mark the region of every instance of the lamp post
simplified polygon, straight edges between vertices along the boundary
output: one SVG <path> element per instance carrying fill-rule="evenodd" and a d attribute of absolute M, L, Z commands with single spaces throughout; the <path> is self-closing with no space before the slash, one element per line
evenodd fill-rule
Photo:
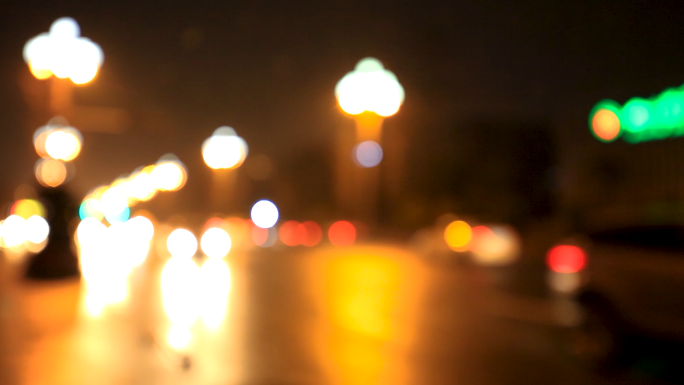
<path fill-rule="evenodd" d="M 64 190 L 55 188 L 63 184 L 73 172 L 73 167 L 69 162 L 77 157 L 82 147 L 82 137 L 79 131 L 72 127 L 62 118 L 53 118 L 47 125 L 38 129 L 34 135 L 34 145 L 38 154 L 42 159 L 36 164 L 35 173 L 37 179 L 44 187 L 51 187 L 43 192 L 43 198 L 49 202 L 54 212 L 50 224 L 51 229 L 47 246 L 43 250 L 28 261 L 25 276 L 38 279 L 67 277 L 79 274 L 78 262 L 70 247 L 68 224 L 63 214 L 70 209 L 70 198 Z M 50 79 L 49 113 L 54 116 L 59 115 L 71 117 L 73 106 L 73 84 L 87 84 L 95 77 L 103 61 L 103 53 L 99 46 L 86 38 L 80 37 L 80 29 L 76 21 L 70 18 L 60 18 L 52 24 L 49 31 L 32 38 L 24 45 L 23 56 L 33 76 L 40 80 Z"/>
<path fill-rule="evenodd" d="M 228 203 L 235 200 L 235 192 L 236 176 L 234 170 L 240 167 L 245 160 L 248 154 L 248 146 L 246 142 L 243 138 L 239 137 L 233 128 L 226 126 L 217 128 L 212 135 L 203 142 L 202 149 L 202 155 L 204 160 L 208 167 L 212 169 L 212 187 L 210 191 L 210 204 L 213 209 L 225 210 L 230 208 Z"/>
<path fill-rule="evenodd" d="M 372 58 L 363 58 L 356 66 L 354 70 L 346 74 L 336 85 L 335 94 L 341 109 L 354 118 L 356 127 L 353 140 L 343 136 L 339 142 L 337 189 L 338 199 L 345 210 L 360 219 L 370 222 L 375 222 L 379 179 L 379 172 L 376 166 L 381 162 L 383 154 L 381 145 L 382 133 L 382 126 L 384 119 L 397 113 L 404 101 L 404 90 L 393 73 L 385 69 L 379 60 Z"/>

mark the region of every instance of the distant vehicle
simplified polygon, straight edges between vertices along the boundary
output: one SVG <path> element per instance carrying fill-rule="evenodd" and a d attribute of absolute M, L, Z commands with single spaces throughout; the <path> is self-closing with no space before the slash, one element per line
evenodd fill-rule
<path fill-rule="evenodd" d="M 571 354 L 593 367 L 604 367 L 615 363 L 623 349 L 625 335 L 642 335 L 684 341 L 684 226 L 664 225 L 635 227 L 606 231 L 589 235 L 590 247 L 584 247 L 571 244 L 554 246 L 547 255 L 547 264 L 552 273 L 550 282 L 556 291 L 573 298 L 582 310 L 580 319 L 571 329 L 565 341 L 566 347 Z"/>

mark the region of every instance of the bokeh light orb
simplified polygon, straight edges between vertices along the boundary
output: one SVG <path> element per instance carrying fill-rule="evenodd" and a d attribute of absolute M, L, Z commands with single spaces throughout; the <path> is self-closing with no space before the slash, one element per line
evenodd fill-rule
<path fill-rule="evenodd" d="M 201 238 L 200 245 L 204 254 L 213 259 L 219 259 L 225 257 L 230 250 L 232 245 L 231 238 L 227 232 L 220 228 L 214 227 L 206 230 Z"/>
<path fill-rule="evenodd" d="M 34 215 L 27 219 L 25 224 L 26 226 L 26 238 L 30 243 L 38 244 L 46 240 L 49 234 L 50 230 L 49 225 L 45 219 L 37 215 Z"/>
<path fill-rule="evenodd" d="M 68 171 L 66 166 L 62 161 L 54 159 L 42 159 L 37 162 L 35 169 L 35 175 L 38 182 L 45 187 L 55 187 L 59 186 L 65 182 L 68 175 Z"/>
<path fill-rule="evenodd" d="M 485 265 L 504 265 L 512 263 L 519 257 L 520 251 L 520 240 L 518 235 L 514 228 L 506 225 L 493 225 L 489 227 L 479 226 L 474 229 L 474 235 L 471 249 L 473 258 L 478 264 Z"/>
<path fill-rule="evenodd" d="M 80 36 L 80 29 L 74 19 L 65 17 L 55 21 L 50 28 L 49 32 L 41 34 L 31 39 L 25 44 L 23 52 L 24 59 L 33 75 L 39 79 L 46 79 L 54 75 L 59 78 L 70 78 L 74 84 L 85 84 L 92 80 L 96 75 L 104 60 L 104 56 L 100 47 L 89 39 Z"/>
<path fill-rule="evenodd" d="M 131 175 L 125 183 L 126 194 L 131 198 L 141 201 L 147 201 L 153 198 L 156 194 L 157 190 L 155 186 L 154 181 L 151 175 L 152 169 L 144 169 Z"/>
<path fill-rule="evenodd" d="M 141 242 L 151 242 L 154 235 L 154 226 L 150 219 L 142 215 L 138 215 L 125 222 L 128 230 L 132 235 L 134 237 Z"/>
<path fill-rule="evenodd" d="M 53 158 L 65 161 L 70 161 L 76 158 L 79 154 L 81 150 L 81 138 L 76 133 L 63 130 L 55 130 L 48 134 L 45 140 L 45 150 L 48 155 Z"/>
<path fill-rule="evenodd" d="M 469 224 L 464 221 L 458 220 L 450 223 L 444 230 L 444 239 L 447 244 L 452 250 L 461 252 L 467 250 L 467 247 L 472 238 L 472 230 Z"/>
<path fill-rule="evenodd" d="M 357 65 L 354 71 L 348 73 L 336 84 L 335 94 L 342 109 L 349 114 L 357 115 L 365 111 L 374 112 L 381 116 L 391 116 L 397 112 L 404 101 L 404 90 L 393 73 L 385 69 L 379 60 L 372 58 L 364 58 Z"/>
<path fill-rule="evenodd" d="M 4 243 L 8 247 L 14 247 L 22 245 L 27 239 L 27 228 L 25 219 L 17 215 L 11 215 L 4 220 L 2 227 L 2 234 Z"/>
<path fill-rule="evenodd" d="M 81 246 L 91 244 L 97 245 L 103 243 L 106 236 L 107 227 L 97 219 L 89 217 L 81 221 L 78 226 L 76 232 L 76 240 Z"/>
<path fill-rule="evenodd" d="M 331 225 L 328 231 L 328 238 L 332 245 L 340 247 L 349 246 L 353 244 L 356 238 L 356 230 L 355 226 L 351 223 L 347 221 L 337 221 Z"/>
<path fill-rule="evenodd" d="M 585 267 L 586 261 L 586 254 L 582 248 L 574 245 L 556 245 L 548 251 L 546 261 L 549 268 L 553 271 L 559 273 L 576 273 L 580 271 Z"/>
<path fill-rule="evenodd" d="M 612 141 L 616 139 L 620 132 L 620 122 L 619 118 L 615 112 L 605 108 L 603 109 L 599 109 L 593 116 L 591 122 L 591 128 L 596 137 L 603 141 Z"/>
<path fill-rule="evenodd" d="M 321 242 L 322 236 L 322 230 L 320 226 L 316 222 L 310 221 L 304 221 L 300 226 L 304 228 L 306 236 L 302 244 L 307 247 L 311 247 L 315 246 Z"/>
<path fill-rule="evenodd" d="M 163 161 L 156 165 L 151 173 L 151 177 L 155 187 L 159 190 L 164 191 L 176 191 L 183 187 L 187 178 L 187 173 L 184 166 L 180 162 L 174 161 Z"/>
<path fill-rule="evenodd" d="M 241 138 L 235 135 L 228 136 L 226 135 L 215 135 L 205 140 L 202 147 L 202 154 L 205 162 L 211 169 L 230 169 L 239 167 L 243 163 L 246 158 L 248 150 L 246 142 Z"/>
<path fill-rule="evenodd" d="M 192 258 L 197 251 L 198 245 L 196 237 L 189 230 L 183 229 L 176 229 L 167 237 L 167 248 L 169 252 L 173 257 L 184 258 Z"/>
<path fill-rule="evenodd" d="M 358 144 L 354 147 L 352 157 L 355 163 L 360 167 L 369 168 L 377 166 L 381 161 L 383 157 L 383 152 L 382 148 L 378 143 L 374 141 L 368 140 Z"/>
<path fill-rule="evenodd" d="M 279 217 L 279 213 L 277 208 L 275 204 L 270 201 L 266 200 L 260 200 L 254 204 L 251 210 L 251 218 L 253 222 L 257 227 L 264 228 L 270 228 L 274 226 L 277 222 Z"/>
<path fill-rule="evenodd" d="M 302 243 L 304 239 L 297 237 L 297 228 L 300 224 L 296 221 L 290 220 L 281 224 L 279 228 L 279 237 L 282 243 L 288 246 L 296 246 Z"/>
<path fill-rule="evenodd" d="M 17 215 L 25 219 L 27 219 L 33 216 L 39 216 L 44 218 L 46 216 L 46 212 L 45 208 L 42 203 L 36 200 L 32 199 L 20 199 L 13 204 L 10 209 L 10 215 Z"/>

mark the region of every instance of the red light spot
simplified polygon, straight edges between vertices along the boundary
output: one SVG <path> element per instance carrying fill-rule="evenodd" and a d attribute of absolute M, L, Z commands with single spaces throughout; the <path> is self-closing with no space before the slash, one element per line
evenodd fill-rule
<path fill-rule="evenodd" d="M 301 225 L 304 229 L 306 233 L 304 241 L 301 243 L 305 246 L 310 247 L 317 245 L 321 241 L 322 235 L 322 231 L 320 226 L 316 222 L 310 221 L 306 221 Z"/>
<path fill-rule="evenodd" d="M 280 240 L 287 246 L 296 246 L 301 244 L 301 240 L 297 233 L 297 228 L 301 225 L 296 221 L 286 221 L 280 226 L 279 233 Z"/>
<path fill-rule="evenodd" d="M 356 230 L 353 224 L 349 222 L 345 221 L 338 221 L 331 225 L 328 231 L 328 237 L 331 243 L 335 246 L 348 246 L 354 243 L 356 236 Z"/>
<path fill-rule="evenodd" d="M 486 226 L 480 225 L 472 228 L 472 237 L 469 246 L 470 251 L 477 253 L 484 247 L 484 243 L 491 241 L 491 238 L 494 234 L 492 230 Z"/>
<path fill-rule="evenodd" d="M 559 245 L 550 249 L 547 255 L 547 264 L 551 270 L 560 273 L 574 273 L 578 272 L 584 268 L 586 261 L 586 256 L 584 251 L 580 247 L 569 245 Z"/>
<path fill-rule="evenodd" d="M 253 226 L 251 232 L 252 237 L 252 241 L 257 245 L 263 245 L 267 242 L 269 234 L 269 233 L 268 229 L 261 228 L 256 226 Z"/>

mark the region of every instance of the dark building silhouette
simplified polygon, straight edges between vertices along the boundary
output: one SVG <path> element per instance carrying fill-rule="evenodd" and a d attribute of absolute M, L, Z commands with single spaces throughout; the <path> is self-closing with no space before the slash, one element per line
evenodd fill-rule
<path fill-rule="evenodd" d="M 70 246 L 70 238 L 68 228 L 68 221 L 76 215 L 76 208 L 69 194 L 63 188 L 46 188 L 39 193 L 39 197 L 47 209 L 47 219 L 50 226 L 50 231 L 46 247 L 27 262 L 26 277 L 32 279 L 56 279 L 76 276 L 80 275 L 77 258 L 73 253 Z"/>

